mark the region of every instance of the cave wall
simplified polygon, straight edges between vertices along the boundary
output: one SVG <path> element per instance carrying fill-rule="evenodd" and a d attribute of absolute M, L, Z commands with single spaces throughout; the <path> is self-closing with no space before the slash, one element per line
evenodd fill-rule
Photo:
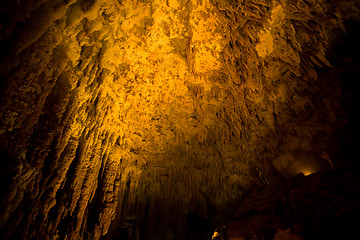
<path fill-rule="evenodd" d="M 360 209 L 359 161 L 358 163 L 328 168 L 307 176 L 305 176 L 301 173 L 277 184 L 270 184 L 261 189 L 256 190 L 252 192 L 243 200 L 227 225 L 227 236 L 231 240 L 269 239 L 280 240 L 331 239 L 351 239 L 358 238 L 359 234 L 357 229 L 358 221 L 354 220 L 359 213 Z"/>
<path fill-rule="evenodd" d="M 174 230 L 161 234 L 179 235 L 186 226 L 185 217 L 189 211 L 222 222 L 218 212 L 225 214 L 255 181 L 250 170 L 256 166 L 269 181 L 277 181 L 282 176 L 290 176 L 300 172 L 315 172 L 328 164 L 320 155 L 325 150 L 335 159 L 332 147 L 334 136 L 346 124 L 341 79 L 318 78 L 319 69 L 332 69 L 326 53 L 345 32 L 344 22 L 359 20 L 359 1 L 249 0 L 238 1 L 216 0 L 163 0 L 122 1 L 110 0 L 79 1 L 42 0 L 38 1 L 5 1 L 1 3 L 1 25 L 0 29 L 1 51 L 1 121 L 0 130 L 1 152 L 2 197 L 0 227 L 3 238 L 79 239 L 84 238 L 98 239 L 109 231 L 111 222 L 117 227 L 128 217 L 141 218 L 144 233 L 163 228 Z"/>

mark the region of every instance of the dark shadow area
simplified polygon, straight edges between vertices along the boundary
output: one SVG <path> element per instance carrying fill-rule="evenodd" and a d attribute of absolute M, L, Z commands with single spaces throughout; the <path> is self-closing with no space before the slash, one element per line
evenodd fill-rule
<path fill-rule="evenodd" d="M 336 35 L 336 39 L 331 39 L 332 44 L 327 52 L 327 56 L 333 68 L 329 68 L 318 70 L 319 81 L 323 82 L 326 86 L 338 81 L 340 89 L 332 89 L 335 91 L 341 91 L 342 94 L 339 99 L 342 109 L 342 116 L 336 116 L 338 120 L 339 124 L 333 128 L 336 130 L 332 137 L 331 148 L 327 149 L 331 155 L 335 156 L 340 161 L 346 161 L 344 162 L 354 161 L 359 154 L 358 145 L 360 133 L 360 97 L 359 93 L 360 89 L 360 33 L 360 22 L 349 22 L 345 24 L 346 33 L 340 33 Z"/>
<path fill-rule="evenodd" d="M 187 214 L 186 221 L 186 229 L 185 240 L 194 240 L 199 239 L 199 240 L 203 239 L 206 240 L 210 233 L 209 230 L 210 224 L 208 220 L 203 216 L 198 216 L 196 212 L 190 212 Z"/>
<path fill-rule="evenodd" d="M 360 187 L 358 183 L 360 182 L 360 167 L 358 163 L 340 167 L 330 168 L 308 176 L 301 174 L 288 179 L 281 184 L 276 185 L 272 184 L 263 189 L 254 191 L 242 201 L 239 208 L 228 226 L 229 237 L 242 237 L 246 240 L 255 239 L 271 240 L 281 236 L 284 237 L 279 239 L 357 239 L 360 235 L 357 228 L 359 221 L 356 219 L 360 211 Z"/>

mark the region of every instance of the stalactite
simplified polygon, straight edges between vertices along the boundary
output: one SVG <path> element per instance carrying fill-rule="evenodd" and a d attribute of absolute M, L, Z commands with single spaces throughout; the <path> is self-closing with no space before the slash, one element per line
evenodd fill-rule
<path fill-rule="evenodd" d="M 0 167 L 5 183 L 1 190 L 0 236 L 4 238 L 77 239 L 81 238 L 92 239 L 109 238 L 130 218 L 137 218 L 138 226 L 149 240 L 173 235 L 169 229 L 181 235 L 186 227 L 186 214 L 193 212 L 204 217 L 216 219 L 239 201 L 247 189 L 255 184 L 250 172 L 250 167 L 258 167 L 271 182 L 279 181 L 279 172 L 286 176 L 294 175 L 311 158 L 313 171 L 321 169 L 321 152 L 330 146 L 330 138 L 346 123 L 340 119 L 348 117 L 344 111 L 341 79 L 323 80 L 321 70 L 332 68 L 326 52 L 334 45 L 334 35 L 345 30 L 344 21 L 358 20 L 359 6 L 356 1 L 275 1 L 255 0 L 232 1 L 222 0 L 186 1 L 172 0 L 130 1 L 105 0 L 83 1 L 43 1 L 21 1 L 1 3 L 0 36 L 1 115 L 0 136 L 2 158 Z M 168 229 L 161 237 L 160 227 Z"/>

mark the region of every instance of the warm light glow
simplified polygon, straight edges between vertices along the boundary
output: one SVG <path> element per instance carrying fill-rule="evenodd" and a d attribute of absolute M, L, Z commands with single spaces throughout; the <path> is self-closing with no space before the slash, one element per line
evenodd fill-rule
<path fill-rule="evenodd" d="M 305 168 L 307 169 L 304 169 L 298 172 L 300 173 L 300 172 L 304 174 L 306 176 L 307 176 L 315 172 L 316 171 L 314 171 L 311 169 Z"/>
<path fill-rule="evenodd" d="M 355 4 L 345 3 L 343 12 L 328 1 L 300 1 L 158 0 L 130 0 L 56 1 L 43 0 L 38 5 L 20 1 L 5 8 L 12 13 L 8 24 L 5 18 L 0 21 L 0 41 L 2 50 L 0 74 L 6 81 L 2 90 L 0 138 L 6 159 L 4 174 L 9 194 L 3 202 L 5 216 L 1 216 L 0 227 L 5 224 L 15 231 L 26 226 L 22 234 L 31 238 L 38 234 L 36 226 L 40 225 L 54 238 L 82 239 L 87 238 L 98 239 L 108 231 L 128 218 L 134 216 L 151 225 L 142 228 L 151 230 L 155 226 L 168 227 L 185 228 L 185 213 L 191 212 L 211 218 L 212 210 L 228 212 L 254 184 L 261 186 L 278 182 L 281 174 L 285 177 L 291 177 L 301 172 L 307 176 L 321 169 L 324 164 L 336 168 L 329 141 L 337 131 L 331 129 L 347 122 L 342 107 L 342 79 L 317 73 L 317 69 L 331 69 L 326 54 L 332 34 L 343 30 L 343 16 L 357 16 Z M 335 75 L 343 71 L 333 71 Z M 175 238 L 167 236 L 160 239 Z"/>

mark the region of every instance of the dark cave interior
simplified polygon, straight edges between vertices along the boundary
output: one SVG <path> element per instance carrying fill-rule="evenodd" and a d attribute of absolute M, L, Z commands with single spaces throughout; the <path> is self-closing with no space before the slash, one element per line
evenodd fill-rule
<path fill-rule="evenodd" d="M 185 239 L 260 240 L 357 239 L 360 209 L 360 125 L 360 1 L 296 0 L 235 0 L 91 0 L 37 0 L 33 1 L 3 1 L 0 5 L 0 79 L 1 83 L 0 140 L 0 200 L 0 239 L 115 239 L 130 240 Z M 226 235 L 215 229 L 226 226 Z"/>

